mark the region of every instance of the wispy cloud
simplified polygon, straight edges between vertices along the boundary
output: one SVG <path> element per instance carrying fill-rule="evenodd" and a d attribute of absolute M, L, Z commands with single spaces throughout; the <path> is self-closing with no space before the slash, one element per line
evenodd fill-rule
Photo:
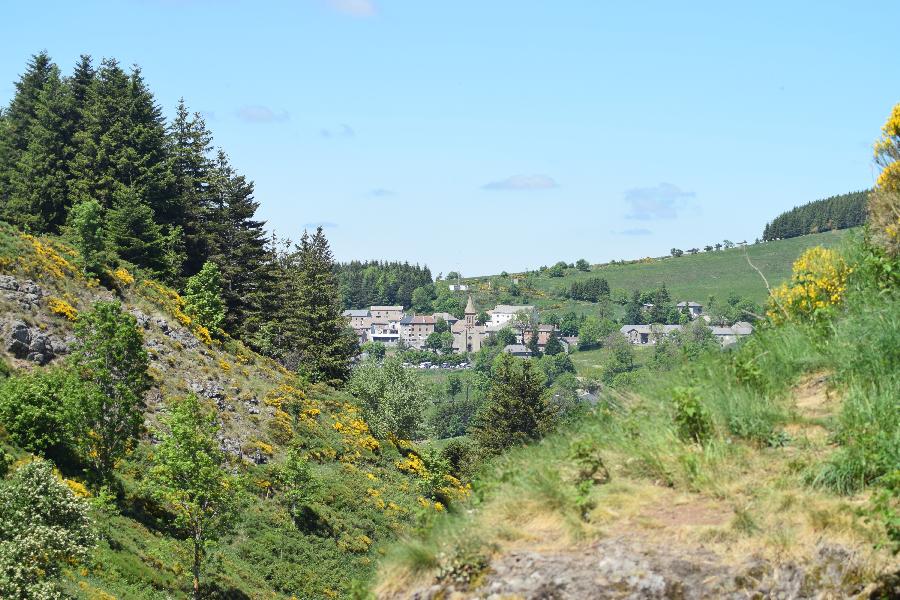
<path fill-rule="evenodd" d="M 238 109 L 237 114 L 238 118 L 246 122 L 255 123 L 261 123 L 282 122 L 289 119 L 289 114 L 283 110 L 277 111 L 262 105 L 246 105 Z"/>
<path fill-rule="evenodd" d="M 383 188 L 375 188 L 370 191 L 368 195 L 375 197 L 384 197 L 391 196 L 395 194 L 395 192 L 391 190 Z"/>
<path fill-rule="evenodd" d="M 306 229 L 316 229 L 321 226 L 324 229 L 330 229 L 337 228 L 338 224 L 333 222 L 327 221 L 321 221 L 317 222 L 313 222 L 305 223 L 303 227 Z"/>
<path fill-rule="evenodd" d="M 684 191 L 674 185 L 667 183 L 661 183 L 657 186 L 651 187 L 630 189 L 625 192 L 625 201 L 631 206 L 626 218 L 641 220 L 672 219 L 678 216 L 678 212 L 686 206 L 688 200 L 696 196 L 694 192 Z"/>
<path fill-rule="evenodd" d="M 334 128 L 322 128 L 320 131 L 320 135 L 325 138 L 351 138 L 355 136 L 355 132 L 353 128 L 346 124 L 341 124 Z"/>
<path fill-rule="evenodd" d="M 514 175 L 502 180 L 490 182 L 482 186 L 483 190 L 498 191 L 508 190 L 513 191 L 536 190 L 552 189 L 559 187 L 557 183 L 551 176 L 537 174 L 535 175 Z"/>
<path fill-rule="evenodd" d="M 368 18 L 376 15 L 378 11 L 374 0 L 325 0 L 329 7 L 342 14 L 358 18 Z"/>
<path fill-rule="evenodd" d="M 642 228 L 631 228 L 617 231 L 613 231 L 614 234 L 628 236 L 642 236 L 651 235 L 652 231 L 648 229 Z"/>

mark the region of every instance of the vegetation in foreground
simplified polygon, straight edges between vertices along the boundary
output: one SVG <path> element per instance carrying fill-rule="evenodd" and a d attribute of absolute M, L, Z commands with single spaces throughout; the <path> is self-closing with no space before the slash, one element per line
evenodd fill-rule
<path fill-rule="evenodd" d="M 589 415 L 534 444 L 514 449 L 489 461 L 475 477 L 470 509 L 445 516 L 424 536 L 396 545 L 382 566 L 377 593 L 384 597 L 401 596 L 422 585 L 438 584 L 464 590 L 477 588 L 492 561 L 513 548 L 548 548 L 559 552 L 613 532 L 634 536 L 649 530 L 657 540 L 663 530 L 668 544 L 712 548 L 726 561 L 753 554 L 778 563 L 788 560 L 815 561 L 815 548 L 823 539 L 850 549 L 848 568 L 834 593 L 841 594 L 898 571 L 900 476 L 900 348 L 895 341 L 900 338 L 900 202 L 898 178 L 883 177 L 869 202 L 870 225 L 837 250 L 811 248 L 795 262 L 791 279 L 773 290 L 768 302 L 767 323 L 735 351 L 703 355 L 662 377 L 643 381 L 628 393 L 605 392 Z M 879 156 L 895 174 L 900 154 L 900 106 L 885 128 Z M 813 564 L 808 586 L 824 585 Z M 685 517 L 671 520 L 672 505 L 683 509 Z"/>

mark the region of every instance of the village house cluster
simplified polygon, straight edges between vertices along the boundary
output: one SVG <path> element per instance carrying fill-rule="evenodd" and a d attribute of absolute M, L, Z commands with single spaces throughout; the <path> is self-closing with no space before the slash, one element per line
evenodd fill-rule
<path fill-rule="evenodd" d="M 652 324 L 626 324 L 621 327 L 620 331 L 630 343 L 637 345 L 655 344 L 659 341 L 675 332 L 683 330 L 685 325 Z M 750 335 L 753 331 L 753 327 L 749 322 L 739 321 L 729 327 L 721 326 L 705 325 L 710 329 L 713 336 L 723 347 L 736 343 L 740 337 Z M 675 306 L 680 310 L 686 311 L 692 320 L 702 319 L 709 323 L 710 317 L 703 313 L 703 306 L 696 302 L 680 302 Z M 652 308 L 653 304 L 645 304 L 644 308 Z"/>
<path fill-rule="evenodd" d="M 530 328 L 516 328 L 522 321 L 535 322 L 537 315 L 535 307 L 530 305 L 499 305 L 486 312 L 490 319 L 481 325 L 477 321 L 477 311 L 470 295 L 467 302 L 463 318 L 459 319 L 449 313 L 436 313 L 429 315 L 406 314 L 402 306 L 372 306 L 367 309 L 347 309 L 343 314 L 356 333 L 361 344 L 367 342 L 380 342 L 388 346 L 395 346 L 401 343 L 409 348 L 423 349 L 429 336 L 435 332 L 436 325 L 441 318 L 446 322 L 453 337 L 453 349 L 457 352 L 477 352 L 485 340 L 504 328 L 509 328 L 516 332 L 518 345 L 528 344 L 533 333 Z M 556 326 L 542 324 L 537 326 L 539 350 L 544 347 L 552 334 L 557 331 Z M 560 341 L 566 351 L 577 342 L 576 338 L 560 337 Z M 515 347 L 508 350 L 514 353 Z"/>

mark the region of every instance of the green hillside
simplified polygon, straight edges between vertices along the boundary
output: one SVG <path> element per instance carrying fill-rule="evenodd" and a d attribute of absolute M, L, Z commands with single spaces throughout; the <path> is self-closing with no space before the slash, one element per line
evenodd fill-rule
<path fill-rule="evenodd" d="M 733 293 L 761 304 L 767 297 L 766 287 L 759 275 L 747 262 L 747 256 L 767 278 L 771 287 L 789 278 L 793 261 L 807 248 L 814 246 L 836 247 L 852 230 L 826 232 L 766 243 L 678 257 L 646 258 L 625 263 L 594 265 L 586 272 L 567 267 L 562 277 L 551 277 L 547 271 L 471 278 L 465 280 L 473 289 L 477 306 L 491 308 L 495 303 L 534 304 L 542 309 L 571 310 L 581 313 L 593 313 L 595 309 L 591 303 L 565 299 L 563 293 L 573 282 L 593 277 L 603 277 L 608 281 L 614 300 L 635 290 L 648 291 L 665 284 L 673 299 L 704 302 L 711 294 L 723 299 Z M 509 294 L 513 279 L 519 277 L 519 297 Z"/>
<path fill-rule="evenodd" d="M 410 524 L 440 510 L 424 482 L 430 473 L 412 442 L 374 437 L 353 396 L 321 384 L 312 384 L 228 336 L 214 338 L 185 313 L 181 295 L 134 270 L 121 268 L 111 273 L 116 285 L 110 290 L 81 274 L 77 253 L 58 238 L 26 236 L 0 221 L 0 444 L 0 486 L 8 469 L 11 477 L 37 455 L 55 462 L 66 485 L 91 505 L 90 516 L 96 523 L 97 542 L 88 560 L 63 572 L 63 587 L 69 595 L 82 598 L 161 599 L 189 596 L 191 553 L 185 532 L 174 525 L 172 513 L 150 494 L 147 477 L 169 416 L 181 398 L 196 393 L 204 410 L 217 416 L 218 438 L 234 487 L 231 494 L 240 500 L 233 528 L 212 551 L 201 578 L 204 598 L 344 598 L 370 578 L 383 544 L 410 530 Z M 54 386 L 54 375 L 70 369 L 76 323 L 92 312 L 98 300 L 119 303 L 149 358 L 149 385 L 140 419 L 147 425 L 135 448 L 116 465 L 111 492 L 91 481 L 86 464 L 42 440 L 71 425 L 56 403 L 69 402 Z M 290 465 L 300 465 L 301 498 L 288 501 Z M 456 491 L 444 490 L 464 495 L 465 491 L 456 481 Z M 76 443 L 85 436 L 73 431 Z"/>

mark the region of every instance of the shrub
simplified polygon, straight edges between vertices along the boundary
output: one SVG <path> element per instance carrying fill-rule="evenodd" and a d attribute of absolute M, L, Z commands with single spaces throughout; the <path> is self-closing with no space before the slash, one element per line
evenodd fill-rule
<path fill-rule="evenodd" d="M 57 584 L 62 568 L 87 560 L 89 551 L 96 539 L 88 513 L 88 505 L 55 475 L 51 463 L 41 460 L 36 460 L 19 468 L 9 480 L 0 482 L 0 575 L 0 598 L 57 598 L 62 596 Z"/>
<path fill-rule="evenodd" d="M 791 280 L 772 290 L 767 314 L 776 323 L 794 319 L 817 320 L 842 301 L 847 284 L 848 268 L 844 261 L 836 251 L 817 246 L 806 250 L 794 264 Z"/>
<path fill-rule="evenodd" d="M 186 286 L 184 299 L 186 312 L 194 318 L 201 326 L 206 328 L 211 332 L 216 333 L 220 331 L 220 327 L 225 318 L 225 305 L 222 299 L 222 290 L 221 275 L 218 267 L 212 261 L 207 261 L 196 275 L 189 278 Z"/>
<path fill-rule="evenodd" d="M 694 389 L 680 386 L 672 389 L 672 396 L 675 412 L 675 422 L 677 434 L 683 441 L 696 443 L 701 445 L 708 441 L 713 432 L 712 421 L 708 412 Z"/>
<path fill-rule="evenodd" d="M 48 369 L 35 371 L 5 380 L 0 385 L 0 420 L 14 443 L 30 452 L 50 457 L 60 457 L 72 440 L 72 430 L 70 422 L 72 392 L 78 381 L 69 373 L 61 369 Z"/>

